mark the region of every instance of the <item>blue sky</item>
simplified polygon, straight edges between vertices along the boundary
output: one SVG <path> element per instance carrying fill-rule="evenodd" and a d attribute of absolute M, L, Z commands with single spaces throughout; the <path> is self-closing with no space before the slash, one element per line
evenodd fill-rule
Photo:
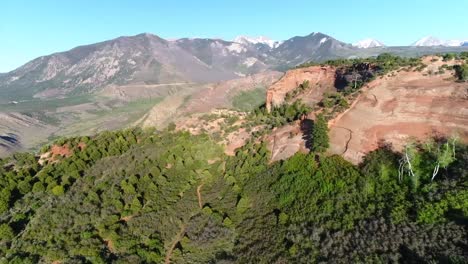
<path fill-rule="evenodd" d="M 312 32 L 322 32 L 343 41 L 351 43 L 367 37 L 372 37 L 382 41 L 388 45 L 407 45 L 424 36 L 431 35 L 444 39 L 468 39 L 468 0 L 331 0 L 288 0 L 284 1 L 242 0 L 229 1 L 221 0 L 167 0 L 163 1 L 155 0 L 112 0 L 0 0 L 0 72 L 7 72 L 36 57 L 70 49 L 76 46 L 110 39 L 123 35 L 132 35 L 147 32 L 166 38 L 193 37 L 203 37 L 231 39 L 238 35 L 264 35 L 280 41 L 297 35 L 306 35 Z"/>

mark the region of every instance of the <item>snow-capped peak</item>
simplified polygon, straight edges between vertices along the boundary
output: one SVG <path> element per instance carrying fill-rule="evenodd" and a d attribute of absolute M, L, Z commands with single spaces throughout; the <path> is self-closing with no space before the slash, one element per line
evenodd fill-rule
<path fill-rule="evenodd" d="M 442 46 L 444 43 L 445 42 L 441 40 L 432 36 L 426 36 L 415 42 L 410 46 Z"/>
<path fill-rule="evenodd" d="M 453 47 L 458 46 L 462 46 L 464 42 L 459 40 L 442 40 L 431 36 L 427 36 L 419 40 L 412 44 L 412 46 L 451 46 Z"/>
<path fill-rule="evenodd" d="M 444 46 L 452 46 L 450 47 L 459 46 L 463 46 L 464 42 L 459 40 L 447 40 L 449 41 L 445 41 Z"/>
<path fill-rule="evenodd" d="M 233 41 L 237 43 L 246 44 L 265 44 L 272 48 L 278 47 L 281 42 L 273 40 L 267 37 L 263 36 L 254 37 L 242 36 L 237 36 Z"/>
<path fill-rule="evenodd" d="M 367 48 L 378 47 L 385 46 L 383 43 L 377 40 L 369 38 L 365 39 L 364 39 L 353 44 L 353 46 L 360 48 Z"/>

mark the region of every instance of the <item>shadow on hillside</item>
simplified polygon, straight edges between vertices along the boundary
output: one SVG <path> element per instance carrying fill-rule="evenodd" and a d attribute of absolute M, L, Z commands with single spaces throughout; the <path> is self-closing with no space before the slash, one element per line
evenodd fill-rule
<path fill-rule="evenodd" d="M 17 144 L 19 143 L 17 138 L 16 135 L 9 133 L 6 135 L 0 135 L 0 140 L 3 140 L 12 144 Z"/>
<path fill-rule="evenodd" d="M 348 86 L 348 82 L 345 76 L 337 72 L 336 76 L 335 77 L 334 86 L 337 90 L 338 91 L 344 91 L 344 89 Z"/>
<path fill-rule="evenodd" d="M 310 119 L 305 119 L 301 121 L 301 125 L 302 139 L 305 141 L 305 145 L 307 149 L 312 150 L 312 143 L 313 137 L 312 139 L 312 134 L 314 123 L 314 121 Z"/>

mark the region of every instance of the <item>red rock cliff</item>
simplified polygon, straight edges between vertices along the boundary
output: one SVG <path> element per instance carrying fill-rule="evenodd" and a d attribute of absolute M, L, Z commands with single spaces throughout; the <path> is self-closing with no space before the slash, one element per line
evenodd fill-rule
<path fill-rule="evenodd" d="M 268 88 L 266 96 L 266 107 L 269 112 L 273 106 L 277 106 L 282 104 L 287 93 L 293 90 L 306 80 L 308 80 L 310 84 L 310 88 L 302 95 L 299 97 L 306 103 L 315 103 L 321 100 L 324 92 L 334 90 L 335 69 L 331 67 L 311 66 L 311 67 L 296 69 L 288 71 L 282 78 L 271 86 Z"/>

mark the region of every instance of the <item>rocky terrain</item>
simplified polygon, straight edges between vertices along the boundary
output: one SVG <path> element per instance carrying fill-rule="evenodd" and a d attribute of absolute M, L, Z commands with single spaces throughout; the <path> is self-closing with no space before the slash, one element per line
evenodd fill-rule
<path fill-rule="evenodd" d="M 0 113 L 0 156 L 4 156 L 9 153 L 24 149 L 24 145 L 23 138 L 30 138 L 32 144 L 37 144 L 44 143 L 41 139 L 47 138 L 48 134 L 55 129 L 51 126 L 33 117 L 18 113 L 11 112 L 13 113 Z"/>
<path fill-rule="evenodd" d="M 185 38 L 174 40 L 166 40 L 151 34 L 143 34 L 127 37 L 121 37 L 99 43 L 77 47 L 71 50 L 37 58 L 15 70 L 0 75 L 0 103 L 25 100 L 59 98 L 99 92 L 109 86 L 159 85 L 181 83 L 207 83 L 237 78 L 270 70 L 286 69 L 308 61 L 322 61 L 339 58 L 375 56 L 383 52 L 390 52 L 404 56 L 410 56 L 468 50 L 464 47 L 446 47 L 442 46 L 424 47 L 368 47 L 364 49 L 342 42 L 322 33 L 313 33 L 306 36 L 297 36 L 282 42 L 268 41 L 264 39 L 237 38 L 237 42 L 214 39 Z"/>
<path fill-rule="evenodd" d="M 397 150 L 401 150 L 403 146 L 411 140 L 424 140 L 432 137 L 453 136 L 464 142 L 468 142 L 468 83 L 456 82 L 452 71 L 438 72 L 442 65 L 455 65 L 458 61 L 443 62 L 441 57 L 424 57 L 423 62 L 426 66 L 423 71 L 394 71 L 367 84 L 346 110 L 329 121 L 331 153 L 343 155 L 347 159 L 356 163 L 361 161 L 362 156 L 384 144 L 388 144 Z M 269 108 L 282 104 L 287 93 L 293 90 L 306 79 L 310 81 L 310 88 L 297 96 L 307 104 L 313 106 L 322 99 L 324 92 L 337 91 L 335 80 L 337 72 L 335 67 L 312 66 L 289 71 L 285 76 L 269 88 L 267 92 L 266 104 Z M 301 128 L 301 121 L 274 131 L 270 137 L 269 146 L 275 155 L 275 159 L 284 159 L 305 148 L 304 134 Z M 307 118 L 314 119 L 316 112 L 312 112 Z"/>
<path fill-rule="evenodd" d="M 156 85 L 182 83 L 207 83 L 237 78 L 288 65 L 295 65 L 312 59 L 322 60 L 334 57 L 337 50 L 347 45 L 323 34 L 318 33 L 303 37 L 297 37 L 276 46 L 244 40 L 240 43 L 215 39 L 192 39 L 186 38 L 170 41 L 151 34 L 142 34 L 130 37 L 123 37 L 95 44 L 77 47 L 72 50 L 38 58 L 11 72 L 0 75 L 0 103 L 24 100 L 58 98 L 98 92 L 109 86 L 121 86 Z"/>
<path fill-rule="evenodd" d="M 433 137 L 446 136 L 444 137 L 456 136 L 464 142 L 468 142 L 468 85 L 464 83 L 457 83 L 453 81 L 453 77 L 451 71 L 436 75 L 427 73 L 431 71 L 436 72 L 441 65 L 447 62 L 442 62 L 440 58 L 435 62 L 430 61 L 434 58 L 429 57 L 424 60 L 428 66 L 426 70 L 421 72 L 409 72 L 403 71 L 391 74 L 370 83 L 352 106 L 342 115 L 330 122 L 331 152 L 344 155 L 347 159 L 357 162 L 367 153 L 375 149 L 381 144 L 391 144 L 396 150 L 401 150 L 405 143 L 412 139 L 421 140 Z"/>
<path fill-rule="evenodd" d="M 266 98 L 266 107 L 269 111 L 273 107 L 283 104 L 285 101 L 286 94 L 297 88 L 303 81 L 308 81 L 313 88 L 308 90 L 305 94 L 301 94 L 300 98 L 304 103 L 314 104 L 318 102 L 322 99 L 324 93 L 326 92 L 337 91 L 334 86 L 335 76 L 336 73 L 334 68 L 327 66 L 312 66 L 314 67 L 309 67 L 291 70 L 286 73 L 280 80 L 268 88 Z"/>
<path fill-rule="evenodd" d="M 263 73 L 256 74 L 227 81 L 203 84 L 197 83 L 178 83 L 145 85 L 147 84 L 124 85 L 120 86 L 110 85 L 94 95 L 68 98 L 18 102 L 0 105 L 0 156 L 17 151 L 22 151 L 39 146 L 58 137 L 77 135 L 89 135 L 102 131 L 123 128 L 138 125 L 162 128 L 171 122 L 185 118 L 196 113 L 205 113 L 218 108 L 224 108 L 237 109 L 234 100 L 242 100 L 246 98 L 251 101 L 253 105 L 258 106 L 264 102 L 264 96 L 266 88 L 282 76 L 281 72 L 268 71 Z"/>
<path fill-rule="evenodd" d="M 267 95 L 267 107 L 282 103 L 285 95 L 306 79 L 315 87 L 300 97 L 309 106 L 321 101 L 323 93 L 334 91 L 334 70 L 326 67 L 316 67 L 287 71 L 299 64 L 311 61 L 317 62 L 339 58 L 367 57 L 389 52 L 403 56 L 415 56 L 453 51 L 467 51 L 468 47 L 378 47 L 360 48 L 342 42 L 322 33 L 313 33 L 306 36 L 299 36 L 283 41 L 273 41 L 266 38 L 239 37 L 232 41 L 216 39 L 185 38 L 174 40 L 166 40 L 151 34 L 122 37 L 99 43 L 77 47 L 71 50 L 37 58 L 13 71 L 0 74 L 0 82 L 1 146 L 3 154 L 18 150 L 30 149 L 60 136 L 83 135 L 136 125 L 163 127 L 171 122 L 182 120 L 195 113 L 206 113 L 218 108 L 224 108 L 247 111 L 265 101 L 263 93 L 267 87 L 273 84 Z M 286 70 L 285 78 L 275 83 Z"/>
<path fill-rule="evenodd" d="M 264 94 L 267 88 L 282 76 L 282 73 L 272 71 L 232 80 L 199 86 L 194 87 L 167 97 L 160 103 L 156 105 L 137 122 L 147 127 L 161 127 L 173 121 L 177 121 L 181 118 L 188 117 L 193 114 L 202 113 L 208 113 L 216 109 L 233 109 L 237 108 L 233 104 L 233 98 L 243 92 L 248 92 L 257 89 L 262 90 L 262 98 L 257 101 L 258 106 L 264 102 Z"/>

